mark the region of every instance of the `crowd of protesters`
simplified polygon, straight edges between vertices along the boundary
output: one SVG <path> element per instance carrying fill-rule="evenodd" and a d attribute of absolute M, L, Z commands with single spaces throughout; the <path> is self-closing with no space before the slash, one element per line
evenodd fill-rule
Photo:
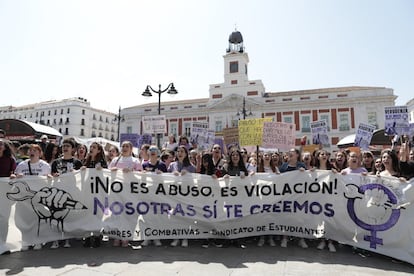
<path fill-rule="evenodd" d="M 249 152 L 244 148 L 237 147 L 225 148 L 218 144 L 212 145 L 210 149 L 200 150 L 197 145 L 189 143 L 189 139 L 184 136 L 180 136 L 177 143 L 174 135 L 170 134 L 168 140 L 160 150 L 156 145 L 142 144 L 137 155 L 133 153 L 133 144 L 128 141 L 122 142 L 120 149 L 115 146 L 111 146 L 105 150 L 99 143 L 93 142 L 89 148 L 85 145 L 76 143 L 73 139 L 64 139 L 60 145 L 45 141 L 37 145 L 16 145 L 4 138 L 4 131 L 0 131 L 0 177 L 18 178 L 27 175 L 42 175 L 50 177 L 57 177 L 62 174 L 75 170 L 89 168 L 119 170 L 126 172 L 138 171 L 144 173 L 171 173 L 175 175 L 183 175 L 187 173 L 196 173 L 209 175 L 214 178 L 226 178 L 233 176 L 244 178 L 257 173 L 271 173 L 278 174 L 296 170 L 302 171 L 327 170 L 343 174 L 355 173 L 398 178 L 402 181 L 406 181 L 414 177 L 414 155 L 409 142 L 404 140 L 398 149 L 385 149 L 377 156 L 370 151 L 350 150 L 342 150 L 332 153 L 322 147 L 312 152 L 305 151 L 301 152 L 301 148 L 293 148 L 286 152 L 270 151 Z M 275 246 L 278 239 L 281 247 L 287 247 L 294 237 L 267 235 L 253 238 L 259 247 L 264 246 L 267 241 L 270 246 Z M 233 244 L 241 248 L 246 248 L 246 238 L 230 240 L 202 240 L 202 247 L 208 247 L 214 245 L 218 247 L 227 246 Z M 102 237 L 99 233 L 87 233 L 83 240 L 85 247 L 99 247 Z M 331 240 L 319 239 L 317 248 L 321 250 L 327 247 L 332 252 L 336 252 L 335 242 Z M 189 243 L 187 239 L 176 239 L 168 244 L 173 247 L 177 246 L 188 247 Z M 52 242 L 51 248 L 57 248 L 63 244 L 64 247 L 71 247 L 70 240 Z M 130 241 L 114 239 L 112 245 L 115 246 L 129 247 Z M 162 246 L 161 240 L 145 240 L 140 244 L 147 247 L 152 243 L 156 246 Z M 22 250 L 27 250 L 31 247 L 36 250 L 42 248 L 42 244 L 22 244 Z M 298 241 L 299 247 L 308 248 L 307 241 L 301 237 Z"/>

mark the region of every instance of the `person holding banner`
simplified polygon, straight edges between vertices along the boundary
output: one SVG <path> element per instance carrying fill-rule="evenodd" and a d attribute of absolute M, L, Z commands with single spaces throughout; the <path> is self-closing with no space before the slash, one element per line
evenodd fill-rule
<path fill-rule="evenodd" d="M 212 155 L 211 155 L 213 163 L 217 171 L 217 176 L 219 177 L 223 176 L 219 173 L 221 173 L 225 160 L 224 161 L 223 157 L 220 144 L 214 144 L 211 151 Z"/>
<path fill-rule="evenodd" d="M 335 154 L 335 159 L 333 164 L 333 168 L 336 172 L 340 172 L 348 166 L 347 161 L 347 155 L 345 151 L 341 150 Z"/>
<path fill-rule="evenodd" d="M 51 177 L 51 168 L 49 164 L 45 161 L 41 159 L 42 154 L 42 150 L 40 146 L 36 144 L 31 144 L 29 148 L 29 158 L 19 163 L 16 168 L 15 174 L 10 177 L 13 178 L 15 177 L 20 178 L 30 175 L 36 175 L 47 176 Z M 22 244 L 21 251 L 25 251 L 29 250 L 29 246 L 33 246 L 33 250 L 38 250 L 42 249 L 42 243 L 37 243 L 33 245 L 29 244 L 24 241 L 28 239 L 23 235 L 24 231 L 22 231 Z M 32 207 L 23 203 L 18 203 L 16 206 L 16 214 L 28 212 L 32 211 Z M 21 220 L 22 216 L 16 216 L 16 225 L 19 228 L 28 227 L 26 222 Z"/>
<path fill-rule="evenodd" d="M 266 152 L 261 156 L 258 157 L 262 160 L 259 163 L 260 165 L 258 169 L 258 173 L 271 173 L 280 174 L 280 172 L 277 166 L 273 163 L 273 159 L 271 158 L 271 154 L 268 152 Z M 268 238 L 268 242 L 271 247 L 275 247 L 276 245 L 273 235 L 268 235 L 267 238 Z M 265 243 L 265 237 L 267 236 L 260 236 L 258 241 L 257 246 L 262 247 Z"/>
<path fill-rule="evenodd" d="M 108 167 L 104 150 L 103 146 L 100 143 L 94 142 L 90 145 L 90 149 L 88 153 L 81 169 L 91 168 L 95 168 L 99 170 L 103 168 L 107 168 Z M 100 246 L 102 237 L 101 237 L 100 233 L 96 235 L 95 233 L 90 233 L 89 237 L 83 237 L 83 246 L 88 248 L 91 247 L 95 248 Z"/>
<path fill-rule="evenodd" d="M 401 173 L 399 161 L 396 152 L 390 149 L 384 149 L 381 153 L 382 166 L 382 170 L 376 175 L 379 176 L 387 176 L 402 177 Z"/>
<path fill-rule="evenodd" d="M 301 155 L 299 150 L 295 148 L 293 148 L 289 150 L 288 154 L 288 158 L 287 162 L 282 163 L 281 167 L 279 169 L 281 173 L 297 170 L 304 171 L 306 170 L 306 167 L 304 163 L 299 161 L 299 159 Z M 281 247 L 286 248 L 288 244 L 288 236 L 284 235 L 282 238 L 281 243 Z M 303 248 L 308 248 L 308 246 L 304 238 L 300 238 L 298 244 Z"/>
<path fill-rule="evenodd" d="M 372 152 L 370 151 L 363 151 L 362 154 L 362 165 L 369 173 L 373 171 L 374 167 L 374 157 Z"/>
<path fill-rule="evenodd" d="M 341 173 L 343 175 L 354 173 L 358 174 L 358 173 L 362 174 L 366 174 L 368 173 L 366 169 L 362 166 L 359 153 L 354 151 L 351 151 L 348 156 L 348 161 L 347 159 L 348 167 L 342 170 Z"/>
<path fill-rule="evenodd" d="M 14 172 L 16 168 L 16 161 L 13 155 L 12 149 L 8 140 L 0 138 L 0 177 L 10 177 Z M 12 203 L 5 205 L 5 208 L 8 208 L 3 212 L 8 215 L 5 217 L 0 216 L 0 253 L 5 252 L 1 254 L 10 253 L 9 248 L 3 248 L 1 245 L 6 243 L 7 236 L 8 232 L 8 220 L 10 213 Z"/>
<path fill-rule="evenodd" d="M 332 170 L 332 166 L 330 162 L 329 161 L 329 154 L 327 151 L 322 149 L 323 150 L 318 150 L 315 155 L 315 168 L 319 170 Z M 336 252 L 336 249 L 332 240 L 328 239 L 329 240 L 321 239 L 317 247 L 318 250 L 322 250 L 326 247 L 326 243 L 330 252 Z"/>
<path fill-rule="evenodd" d="M 124 141 L 121 146 L 121 154 L 116 158 L 112 160 L 108 167 L 111 171 L 117 170 L 121 170 L 125 173 L 136 171 L 142 171 L 142 166 L 140 162 L 137 158 L 133 156 L 133 146 L 132 142 L 128 141 Z M 115 239 L 112 246 L 117 247 L 121 246 L 124 247 L 128 247 L 130 241 L 124 240 Z"/>
<path fill-rule="evenodd" d="M 249 175 L 249 173 L 243 161 L 242 155 L 238 149 L 234 149 L 230 152 L 228 162 L 223 165 L 222 172 L 223 178 L 228 178 L 231 176 L 239 176 L 240 178 L 244 178 Z M 242 248 L 243 249 L 247 248 L 247 246 L 244 238 L 238 238 L 240 239 L 236 239 L 229 241 L 229 243 L 233 243 L 238 247 Z"/>
<path fill-rule="evenodd" d="M 82 162 L 78 159 L 74 157 L 74 152 L 76 144 L 73 139 L 67 138 L 62 141 L 62 150 L 63 156 L 59 158 L 54 160 L 51 165 L 51 172 L 54 177 L 58 177 L 62 174 L 68 173 L 74 170 L 79 170 L 82 166 Z M 53 241 L 50 248 L 55 249 L 59 248 L 59 241 Z M 66 239 L 64 245 L 65 248 L 70 248 L 71 246 L 69 239 Z"/>
<path fill-rule="evenodd" d="M 372 172 L 368 174 L 373 175 L 377 175 L 377 173 L 379 173 L 382 169 L 382 162 L 381 158 L 376 158 L 374 164 L 374 168 Z"/>
<path fill-rule="evenodd" d="M 191 164 L 189 157 L 189 153 L 187 147 L 184 145 L 179 145 L 177 151 L 176 161 L 173 162 L 169 165 L 168 172 L 170 172 L 177 176 L 181 174 L 181 175 L 185 175 L 187 173 L 194 173 L 196 172 L 196 168 Z M 180 240 L 179 239 L 175 239 L 171 242 L 170 246 L 175 247 L 179 244 Z M 182 247 L 188 247 L 188 239 L 182 239 L 181 244 Z"/>

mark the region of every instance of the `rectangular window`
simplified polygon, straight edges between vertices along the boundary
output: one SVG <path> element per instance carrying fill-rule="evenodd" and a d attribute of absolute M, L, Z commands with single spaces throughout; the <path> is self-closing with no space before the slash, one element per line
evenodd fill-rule
<path fill-rule="evenodd" d="M 176 137 L 178 133 L 177 131 L 178 127 L 177 128 L 177 123 L 170 123 L 169 130 L 169 132 L 175 135 Z"/>
<path fill-rule="evenodd" d="M 370 112 L 368 112 L 367 116 L 368 116 L 367 120 L 368 124 L 376 126 L 376 128 L 378 128 L 377 117 L 377 113 L 374 111 Z"/>
<path fill-rule="evenodd" d="M 293 123 L 293 117 L 289 115 L 290 116 L 283 116 L 283 122 L 286 123 Z"/>
<path fill-rule="evenodd" d="M 349 113 L 340 113 L 339 116 L 339 130 L 342 131 L 348 131 L 350 130 L 349 121 Z"/>
<path fill-rule="evenodd" d="M 222 121 L 216 121 L 215 124 L 215 131 L 217 132 L 221 132 L 223 128 L 222 123 Z"/>
<path fill-rule="evenodd" d="M 126 130 L 127 134 L 131 134 L 132 132 L 132 126 L 127 126 Z"/>
<path fill-rule="evenodd" d="M 185 123 L 184 126 L 184 132 L 185 136 L 190 137 L 191 133 L 191 123 Z"/>
<path fill-rule="evenodd" d="M 301 118 L 301 131 L 304 132 L 311 132 L 310 126 L 310 122 L 311 120 L 310 115 L 302 115 Z"/>
<path fill-rule="evenodd" d="M 230 73 L 237 73 L 238 71 L 238 62 L 236 61 L 232 61 L 234 62 L 230 62 Z"/>

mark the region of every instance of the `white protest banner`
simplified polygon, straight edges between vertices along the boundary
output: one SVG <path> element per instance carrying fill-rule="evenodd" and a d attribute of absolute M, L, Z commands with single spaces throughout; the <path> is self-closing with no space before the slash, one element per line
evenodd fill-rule
<path fill-rule="evenodd" d="M 159 134 L 166 133 L 166 116 L 164 115 L 158 115 L 154 116 L 143 116 L 142 120 L 143 124 L 143 133 L 152 134 Z"/>
<path fill-rule="evenodd" d="M 245 178 L 235 177 L 214 179 L 207 175 L 195 174 L 176 176 L 172 174 L 128 173 L 106 170 L 87 169 L 50 179 L 38 176 L 29 176 L 16 179 L 0 178 L 0 249 L 20 250 L 21 242 L 31 244 L 75 237 L 79 238 L 90 232 L 100 232 L 113 238 L 130 240 L 187 238 L 192 239 L 214 238 L 227 239 L 265 235 L 285 235 L 309 238 L 327 238 L 406 261 L 414 264 L 414 256 L 412 222 L 414 218 L 414 180 L 403 184 L 398 178 L 367 176 L 357 174 L 343 175 L 325 171 L 302 172 L 294 171 L 278 175 L 274 174 L 260 173 Z"/>
<path fill-rule="evenodd" d="M 355 137 L 354 146 L 359 147 L 364 150 L 369 150 L 369 146 L 371 142 L 373 134 L 376 128 L 374 125 L 364 124 L 366 123 L 360 123 Z"/>
<path fill-rule="evenodd" d="M 331 146 L 330 145 L 328 133 L 328 126 L 326 121 L 325 120 L 321 120 L 319 121 L 315 121 L 310 123 L 311 130 L 312 136 L 312 144 L 319 145 L 323 145 L 327 147 Z"/>
<path fill-rule="evenodd" d="M 278 122 L 264 122 L 263 131 L 263 137 L 262 148 L 277 148 L 280 150 L 287 151 L 293 147 L 295 147 L 295 124 Z"/>
<path fill-rule="evenodd" d="M 391 107 L 385 107 L 385 132 L 384 130 L 385 135 L 398 135 L 409 134 L 405 132 L 409 129 L 409 117 L 408 110 L 407 106 L 393 106 Z"/>
<path fill-rule="evenodd" d="M 207 122 L 192 122 L 191 130 L 190 143 L 196 144 L 198 149 L 203 150 L 208 149 L 214 144 L 215 132 L 215 131 L 209 129 L 209 126 Z"/>

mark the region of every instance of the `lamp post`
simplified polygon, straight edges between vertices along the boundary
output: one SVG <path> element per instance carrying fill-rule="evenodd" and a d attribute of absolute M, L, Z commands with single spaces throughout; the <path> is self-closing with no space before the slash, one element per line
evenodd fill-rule
<path fill-rule="evenodd" d="M 253 114 L 250 109 L 248 114 L 248 110 L 246 110 L 246 106 L 245 97 L 243 97 L 243 103 L 242 110 L 237 112 L 237 116 L 243 115 L 243 119 L 246 119 L 247 116 L 252 116 Z"/>
<path fill-rule="evenodd" d="M 170 83 L 166 88 L 162 90 L 161 88 L 161 84 L 159 84 L 159 86 L 158 90 L 153 89 L 150 85 L 147 85 L 145 90 L 142 94 L 142 96 L 149 97 L 153 96 L 151 92 L 158 94 L 158 115 L 161 115 L 161 94 L 165 92 L 166 92 L 171 95 L 174 95 L 178 93 L 178 92 L 175 88 L 173 83 Z M 160 141 L 160 133 L 157 133 L 157 145 L 159 149 L 161 148 Z"/>
<path fill-rule="evenodd" d="M 118 115 L 115 115 L 115 119 L 114 117 L 113 122 L 117 122 L 117 140 L 119 143 L 120 139 L 120 127 L 121 121 L 125 121 L 125 119 L 123 115 L 121 117 L 121 106 L 119 106 Z"/>

